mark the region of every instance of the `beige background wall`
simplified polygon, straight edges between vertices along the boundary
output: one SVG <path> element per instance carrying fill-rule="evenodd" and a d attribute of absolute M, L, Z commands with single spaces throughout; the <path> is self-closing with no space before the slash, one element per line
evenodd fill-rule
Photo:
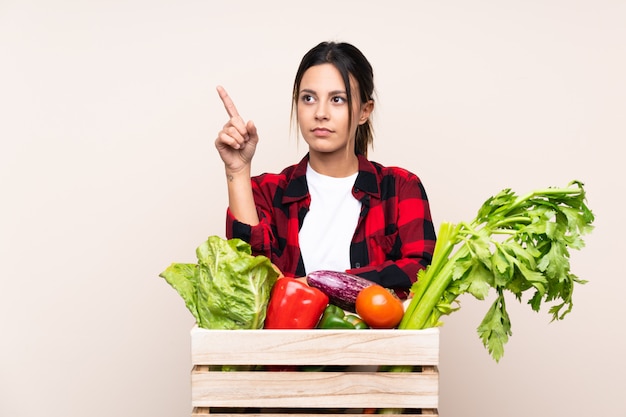
<path fill-rule="evenodd" d="M 550 324 L 546 309 L 538 315 L 513 300 L 509 302 L 514 334 L 499 365 L 492 361 L 474 332 L 488 305 L 464 297 L 461 311 L 448 318 L 442 331 L 441 416 L 449 417 L 625 416 L 624 295 L 624 163 L 619 148 L 626 137 L 626 3 L 622 1 L 320 1 L 308 3 L 281 1 L 22 1 L 0 0 L 0 417 L 146 416 L 169 417 L 190 415 L 189 330 L 194 323 L 178 294 L 157 276 L 170 262 L 194 262 L 194 248 L 210 235 L 223 235 L 226 199 L 222 167 L 212 143 L 226 116 L 214 89 L 218 83 L 227 87 L 244 117 L 255 119 L 262 136 L 253 171 L 275 171 L 298 160 L 305 149 L 289 131 L 290 89 L 297 64 L 304 52 L 321 40 L 346 40 L 361 48 L 375 67 L 378 92 L 374 161 L 407 167 L 422 177 L 430 196 L 435 222 L 471 220 L 482 201 L 505 187 L 521 192 L 581 179 L 586 185 L 590 205 L 597 215 L 596 228 L 583 251 L 573 253 L 573 271 L 590 283 L 576 290 L 574 311 L 564 321 Z"/>

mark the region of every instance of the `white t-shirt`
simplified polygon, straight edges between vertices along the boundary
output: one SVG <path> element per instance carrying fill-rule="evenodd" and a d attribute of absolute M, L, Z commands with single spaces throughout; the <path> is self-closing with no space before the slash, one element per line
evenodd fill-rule
<path fill-rule="evenodd" d="M 299 235 L 299 242 L 306 273 L 318 270 L 325 270 L 344 271 L 351 268 L 350 261 L 350 246 L 359 218 L 361 207 L 361 203 L 351 194 L 358 172 L 348 177 L 338 178 L 322 175 L 314 171 L 309 164 L 307 168 L 306 177 L 311 200 L 310 208 L 304 219 Z"/>

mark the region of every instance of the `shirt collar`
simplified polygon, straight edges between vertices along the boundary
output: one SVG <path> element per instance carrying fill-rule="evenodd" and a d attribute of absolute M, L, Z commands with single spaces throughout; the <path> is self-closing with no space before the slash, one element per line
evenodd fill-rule
<path fill-rule="evenodd" d="M 380 192 L 379 185 L 381 182 L 380 173 L 374 164 L 361 154 L 358 154 L 359 164 L 359 174 L 355 182 L 355 188 L 368 194 L 374 197 L 380 197 Z"/>
<path fill-rule="evenodd" d="M 308 194 L 308 188 L 306 180 L 306 172 L 309 156 L 307 153 L 295 167 L 287 179 L 288 183 L 285 190 L 282 200 L 283 203 L 290 203 L 305 198 Z M 355 182 L 355 187 L 356 191 L 361 191 L 376 197 L 380 197 L 379 182 L 379 178 L 380 174 L 372 162 L 371 162 L 364 156 L 358 153 L 359 172 Z"/>

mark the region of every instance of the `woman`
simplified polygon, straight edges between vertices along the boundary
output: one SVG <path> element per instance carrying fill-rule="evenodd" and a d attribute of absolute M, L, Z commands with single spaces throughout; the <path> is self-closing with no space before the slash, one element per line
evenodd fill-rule
<path fill-rule="evenodd" d="M 226 236 L 240 238 L 250 243 L 254 254 L 266 255 L 287 276 L 302 277 L 315 270 L 346 271 L 395 290 L 401 297 L 406 297 L 418 271 L 430 263 L 435 242 L 435 234 L 426 193 L 418 177 L 405 169 L 383 166 L 367 159 L 367 151 L 373 139 L 370 117 L 374 108 L 373 70 L 369 62 L 358 49 L 347 43 L 322 42 L 309 51 L 302 59 L 294 81 L 292 108 L 302 135 L 308 146 L 308 154 L 297 164 L 288 167 L 278 174 L 267 174 L 251 177 L 251 162 L 259 139 L 254 122 L 244 122 L 226 91 L 221 87 L 216 88 L 230 118 L 218 135 L 216 147 L 225 165 L 229 199 Z"/>

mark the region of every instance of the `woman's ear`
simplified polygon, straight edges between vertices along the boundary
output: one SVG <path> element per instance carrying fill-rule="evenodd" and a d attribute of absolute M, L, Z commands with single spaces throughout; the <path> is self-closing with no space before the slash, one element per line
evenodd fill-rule
<path fill-rule="evenodd" d="M 361 125 L 365 123 L 368 119 L 374 108 L 374 102 L 373 100 L 369 100 L 361 106 L 361 108 L 359 120 L 359 125 Z"/>

